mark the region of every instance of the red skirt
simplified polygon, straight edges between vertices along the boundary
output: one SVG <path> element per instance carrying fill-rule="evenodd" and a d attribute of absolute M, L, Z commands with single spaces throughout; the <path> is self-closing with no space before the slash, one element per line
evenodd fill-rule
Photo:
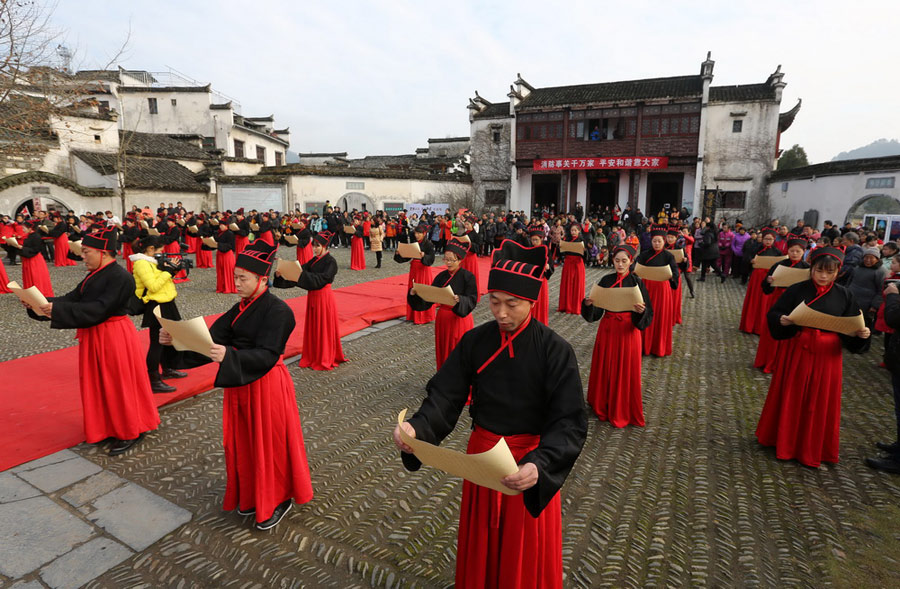
<path fill-rule="evenodd" d="M 413 286 L 413 282 L 431 285 L 433 280 L 431 267 L 423 265 L 420 260 L 411 260 L 406 290 L 407 294 Z M 433 307 L 427 311 L 414 311 L 407 303 L 407 308 L 406 319 L 412 321 L 416 324 L 425 324 L 435 320 L 435 312 Z"/>
<path fill-rule="evenodd" d="M 473 252 L 469 252 L 460 263 L 460 267 L 469 271 L 475 276 L 476 290 L 479 296 L 486 293 L 481 288 L 479 272 L 479 267 L 477 255 Z"/>
<path fill-rule="evenodd" d="M 68 245 L 69 241 L 66 233 L 54 238 L 54 266 L 58 267 L 71 266 L 77 265 L 77 262 L 68 258 L 69 251 L 70 252 Z"/>
<path fill-rule="evenodd" d="M 562 587 L 562 534 L 560 498 L 558 492 L 537 518 L 532 517 L 525 508 L 522 494 L 507 495 L 463 480 L 463 491 L 460 512 L 455 588 L 520 588 L 553 589 Z M 476 426 L 470 437 L 467 449 L 468 454 L 480 453 L 491 449 L 502 437 Z M 504 437 L 516 461 L 538 446 L 540 436 L 524 434 Z"/>
<path fill-rule="evenodd" d="M 88 443 L 95 443 L 111 437 L 123 440 L 135 439 L 142 433 L 155 429 L 161 423 L 151 392 L 144 351 L 132 322 L 126 316 L 115 316 L 98 325 L 88 328 L 78 328 L 76 337 L 79 341 L 79 379 L 83 410 L 85 436 Z"/>
<path fill-rule="evenodd" d="M 765 294 L 762 289 L 762 282 L 767 276 L 769 270 L 760 268 L 761 269 L 754 269 L 750 276 L 743 304 L 739 329 L 747 333 L 760 334 L 766 322 L 766 314 L 768 307 L 763 303 L 769 295 Z"/>
<path fill-rule="evenodd" d="M 683 322 L 682 315 L 682 294 L 683 280 L 680 276 L 677 289 L 673 291 L 673 296 L 672 300 L 673 304 L 673 325 L 680 324 Z"/>
<path fill-rule="evenodd" d="M 545 325 L 549 325 L 549 293 L 548 282 L 546 278 L 543 278 L 540 292 L 537 300 L 533 306 L 532 306 L 531 316 Z"/>
<path fill-rule="evenodd" d="M 796 459 L 807 466 L 818 467 L 822 461 L 838 463 L 842 377 L 842 354 L 839 336 L 832 332 L 801 328 L 800 333 L 789 340 L 782 340 L 772 379 L 756 432 L 760 445 L 776 447 L 776 457 L 783 460 Z"/>
<path fill-rule="evenodd" d="M 773 339 L 769 330 L 767 319 L 761 327 L 757 351 L 754 362 L 754 367 L 761 369 L 765 373 L 771 373 L 774 367 L 779 341 Z M 765 307 L 765 311 L 766 315 L 785 289 L 781 288 L 776 288 L 772 295 L 767 295 L 762 303 Z"/>
<path fill-rule="evenodd" d="M 29 258 L 22 258 L 22 282 L 23 288 L 28 288 L 35 285 L 41 293 L 46 297 L 53 297 L 54 294 L 48 268 L 46 263 L 42 256 L 39 254 Z"/>
<path fill-rule="evenodd" d="M 581 303 L 585 296 L 585 270 L 583 258 L 573 255 L 566 255 L 564 262 L 561 276 L 559 302 L 558 311 L 573 314 L 580 314 L 581 310 Z"/>
<path fill-rule="evenodd" d="M 206 250 L 199 248 L 196 253 L 197 268 L 213 268 L 213 263 L 212 250 Z"/>
<path fill-rule="evenodd" d="M 630 312 L 612 313 L 606 312 L 600 322 L 594 345 L 588 388 L 587 400 L 600 420 L 609 422 L 616 427 L 623 427 L 627 425 L 645 426 L 642 404 L 641 371 L 641 354 L 642 350 L 641 333 L 632 323 Z"/>
<path fill-rule="evenodd" d="M 184 238 L 188 246 L 188 249 L 186 253 L 195 254 L 199 252 L 201 247 L 202 242 L 200 237 L 189 234 Z"/>
<path fill-rule="evenodd" d="M 272 231 L 267 231 L 257 236 L 257 240 L 261 240 L 270 245 L 273 246 L 275 245 L 274 241 L 274 237 Z"/>
<path fill-rule="evenodd" d="M 235 253 L 239 254 L 244 251 L 249 243 L 249 239 L 247 236 L 243 236 L 235 234 Z"/>
<path fill-rule="evenodd" d="M 235 263 L 235 255 L 233 251 L 221 252 L 217 251 L 216 258 L 216 292 L 233 294 L 237 292 L 235 285 L 234 273 Z"/>
<path fill-rule="evenodd" d="M 435 348 L 437 369 L 439 370 L 446 359 L 464 334 L 475 326 L 471 313 L 464 317 L 460 317 L 452 311 L 452 308 L 444 305 L 438 305 L 435 326 Z"/>
<path fill-rule="evenodd" d="M 350 270 L 366 270 L 366 265 L 364 243 L 362 238 L 355 236 L 351 236 L 351 259 Z"/>
<path fill-rule="evenodd" d="M 255 508 L 257 523 L 270 518 L 276 506 L 290 498 L 299 503 L 306 503 L 312 499 L 313 493 L 295 392 L 292 380 L 283 362 L 279 361 L 267 374 L 246 386 L 224 389 L 223 412 L 223 440 L 227 478 L 223 508 L 227 510 Z"/>
<path fill-rule="evenodd" d="M 312 246 L 311 243 L 307 243 L 307 245 L 302 247 L 298 246 L 296 248 L 297 252 L 297 260 L 301 265 L 309 261 L 313 256 Z"/>
<path fill-rule="evenodd" d="M 0 294 L 7 294 L 13 292 L 6 286 L 10 281 L 5 268 L 4 264 L 0 261 Z"/>
<path fill-rule="evenodd" d="M 652 323 L 641 333 L 643 342 L 643 354 L 664 357 L 672 354 L 672 335 L 674 323 L 674 292 L 667 281 L 644 280 L 653 312 Z"/>
<path fill-rule="evenodd" d="M 130 258 L 130 257 L 134 252 L 132 247 L 130 243 L 124 242 L 122 244 L 122 256 L 125 261 L 126 265 L 126 269 L 129 273 L 133 273 L 133 263 Z"/>
<path fill-rule="evenodd" d="M 311 290 L 308 295 L 304 328 L 302 356 L 298 366 L 317 370 L 332 370 L 340 363 L 347 361 L 343 353 L 340 338 L 335 300 L 330 284 L 318 290 Z"/>

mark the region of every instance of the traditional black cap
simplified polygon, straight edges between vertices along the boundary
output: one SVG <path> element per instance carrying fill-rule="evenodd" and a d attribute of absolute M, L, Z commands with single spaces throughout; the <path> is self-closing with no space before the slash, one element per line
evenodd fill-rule
<path fill-rule="evenodd" d="M 242 268 L 260 276 L 268 276 L 278 247 L 270 245 L 261 239 L 258 239 L 246 247 L 237 257 L 235 263 L 235 267 Z"/>
<path fill-rule="evenodd" d="M 318 244 L 324 247 L 328 247 L 331 241 L 334 234 L 328 231 L 322 231 L 313 235 L 313 240 Z"/>
<path fill-rule="evenodd" d="M 651 228 L 650 234 L 652 237 L 659 236 L 665 237 L 666 233 L 666 228 L 661 225 L 652 225 Z"/>
<path fill-rule="evenodd" d="M 787 236 L 787 246 L 788 248 L 796 246 L 802 247 L 804 250 L 808 247 L 809 243 L 808 239 L 804 237 L 792 234 Z"/>
<path fill-rule="evenodd" d="M 85 235 L 82 239 L 82 247 L 87 247 L 99 250 L 103 250 L 115 255 L 118 243 L 117 244 L 118 230 L 113 226 L 109 227 L 104 227 L 95 232 Z"/>
<path fill-rule="evenodd" d="M 812 264 L 818 259 L 824 256 L 829 256 L 837 259 L 840 264 L 843 264 L 844 258 L 844 252 L 837 248 L 826 246 L 812 250 L 808 258 L 809 263 Z"/>
<path fill-rule="evenodd" d="M 769 227 L 766 227 L 762 229 L 761 228 L 760 232 L 763 236 L 770 235 L 774 237 L 777 237 L 777 233 L 773 228 Z"/>
<path fill-rule="evenodd" d="M 547 246 L 526 247 L 512 240 L 504 240 L 498 248 L 494 250 L 492 258 L 493 264 L 489 276 L 487 292 L 498 291 L 533 302 L 537 300 L 543 283 L 542 278 L 543 270 L 547 263 Z"/>
<path fill-rule="evenodd" d="M 618 252 L 623 251 L 628 255 L 630 259 L 634 259 L 637 253 L 634 247 L 630 245 L 622 243 L 617 246 L 613 249 L 612 256 L 614 257 Z"/>
<path fill-rule="evenodd" d="M 543 227 L 533 226 L 529 226 L 528 230 L 527 232 L 529 236 L 537 235 L 544 239 L 545 233 Z"/>
<path fill-rule="evenodd" d="M 667 231 L 667 235 L 681 236 L 680 235 L 680 228 L 676 225 L 669 225 Z"/>
<path fill-rule="evenodd" d="M 445 252 L 449 251 L 453 253 L 461 260 L 465 258 L 468 253 L 469 246 L 470 244 L 458 239 L 454 237 L 447 242 L 445 246 Z"/>
<path fill-rule="evenodd" d="M 415 227 L 414 232 L 419 233 L 426 234 L 428 230 L 428 225 L 425 223 L 420 223 Z"/>

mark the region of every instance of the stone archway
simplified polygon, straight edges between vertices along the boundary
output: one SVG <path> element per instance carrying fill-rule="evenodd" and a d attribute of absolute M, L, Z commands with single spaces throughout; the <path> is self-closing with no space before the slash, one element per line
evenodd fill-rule
<path fill-rule="evenodd" d="M 336 205 L 343 211 L 351 211 L 355 209 L 360 212 L 365 211 L 374 214 L 376 209 L 374 201 L 365 194 L 357 192 L 350 192 L 339 198 Z"/>
<path fill-rule="evenodd" d="M 76 210 L 72 206 L 50 194 L 35 195 L 33 198 L 28 198 L 18 203 L 13 209 L 14 214 L 19 214 L 23 209 L 27 209 L 28 213 L 33 216 L 35 213 L 35 200 L 40 204 L 40 210 L 47 212 L 54 210 L 59 212 L 64 215 L 70 211 Z"/>
<path fill-rule="evenodd" d="M 848 211 L 844 221 L 845 223 L 849 222 L 855 225 L 862 222 L 865 215 L 870 214 L 900 215 L 900 201 L 893 197 L 885 194 L 876 194 L 862 197 L 853 204 Z"/>

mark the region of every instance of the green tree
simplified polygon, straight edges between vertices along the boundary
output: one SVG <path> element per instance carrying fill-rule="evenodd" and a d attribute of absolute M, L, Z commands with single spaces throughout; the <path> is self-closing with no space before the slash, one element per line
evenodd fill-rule
<path fill-rule="evenodd" d="M 797 168 L 809 165 L 808 157 L 804 149 L 796 143 L 791 148 L 783 152 L 778 161 L 777 168 L 779 170 L 784 170 Z"/>

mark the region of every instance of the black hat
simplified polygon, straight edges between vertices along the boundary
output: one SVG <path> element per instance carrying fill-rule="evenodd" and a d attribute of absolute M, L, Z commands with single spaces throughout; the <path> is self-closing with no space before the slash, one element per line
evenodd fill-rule
<path fill-rule="evenodd" d="M 760 232 L 763 236 L 770 235 L 776 238 L 777 234 L 777 233 L 773 228 L 769 227 L 766 227 L 762 229 L 761 228 Z"/>
<path fill-rule="evenodd" d="M 318 244 L 324 247 L 328 247 L 331 241 L 334 234 L 328 231 L 322 231 L 313 235 L 313 240 Z"/>
<path fill-rule="evenodd" d="M 669 225 L 667 231 L 667 235 L 680 236 L 680 228 L 676 225 Z"/>
<path fill-rule="evenodd" d="M 542 238 L 546 236 L 543 227 L 535 226 L 529 226 L 528 230 L 527 232 L 529 236 L 538 235 Z"/>
<path fill-rule="evenodd" d="M 613 249 L 612 256 L 614 257 L 619 251 L 623 251 L 633 260 L 637 253 L 634 247 L 628 244 L 623 243 L 618 245 Z"/>
<path fill-rule="evenodd" d="M 465 258 L 468 252 L 469 246 L 470 244 L 454 237 L 447 242 L 445 246 L 445 252 L 449 251 L 453 253 L 461 260 Z"/>
<path fill-rule="evenodd" d="M 268 276 L 278 247 L 273 246 L 262 240 L 258 239 L 246 247 L 237 257 L 235 263 L 235 268 L 242 268 L 260 276 Z"/>
<path fill-rule="evenodd" d="M 543 283 L 542 276 L 548 254 L 546 246 L 526 247 L 512 240 L 504 240 L 498 248 L 493 251 L 493 264 L 489 274 L 488 287 L 488 292 L 499 291 L 533 302 L 537 300 Z"/>
<path fill-rule="evenodd" d="M 787 246 L 788 248 L 796 246 L 802 247 L 805 251 L 809 244 L 809 239 L 797 235 L 791 234 L 787 236 Z"/>
<path fill-rule="evenodd" d="M 811 265 L 818 259 L 824 256 L 830 256 L 838 260 L 839 264 L 843 264 L 844 258 L 844 252 L 837 248 L 828 246 L 817 248 L 812 250 L 808 257 L 808 261 Z"/>
<path fill-rule="evenodd" d="M 424 234 L 426 234 L 428 230 L 428 225 L 425 223 L 420 223 L 415 227 L 414 232 Z"/>
<path fill-rule="evenodd" d="M 108 227 L 104 227 L 95 232 L 85 235 L 82 239 L 82 247 L 87 247 L 99 250 L 103 250 L 115 255 L 118 243 L 117 242 L 118 230 L 113 226 Z"/>
<path fill-rule="evenodd" d="M 654 237 L 659 236 L 665 237 L 666 233 L 666 228 L 661 225 L 652 225 L 651 228 L 650 235 Z"/>

